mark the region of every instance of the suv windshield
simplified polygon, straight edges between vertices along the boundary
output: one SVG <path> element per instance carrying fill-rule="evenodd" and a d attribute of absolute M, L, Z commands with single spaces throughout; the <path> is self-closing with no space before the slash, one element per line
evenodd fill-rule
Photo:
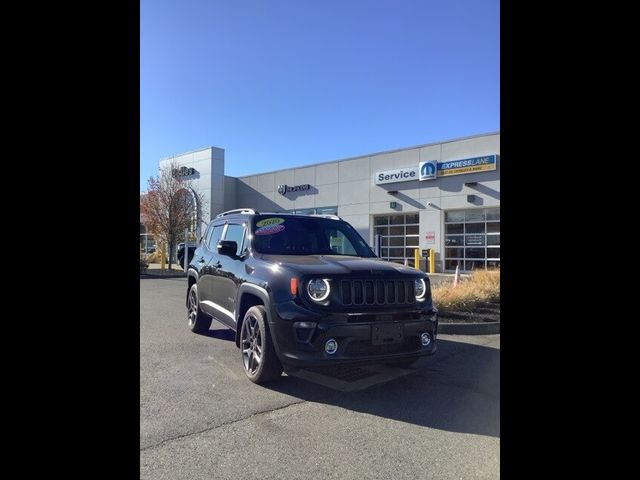
<path fill-rule="evenodd" d="M 253 247 L 258 253 L 285 255 L 310 255 L 314 254 L 327 255 L 343 255 L 365 257 L 376 257 L 373 252 L 362 238 L 351 225 L 343 221 L 316 217 L 280 216 L 273 214 L 253 217 Z"/>

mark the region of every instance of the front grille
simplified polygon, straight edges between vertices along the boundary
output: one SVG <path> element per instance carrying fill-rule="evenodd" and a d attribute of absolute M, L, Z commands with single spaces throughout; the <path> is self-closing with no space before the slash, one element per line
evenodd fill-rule
<path fill-rule="evenodd" d="M 415 303 L 414 280 L 378 280 L 374 281 L 370 280 L 342 280 L 340 283 L 340 299 L 343 305 L 406 305 Z"/>

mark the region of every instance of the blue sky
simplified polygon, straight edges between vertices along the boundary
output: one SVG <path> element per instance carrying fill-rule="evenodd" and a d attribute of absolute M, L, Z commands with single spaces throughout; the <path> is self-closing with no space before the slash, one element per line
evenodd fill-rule
<path fill-rule="evenodd" d="M 148 176 L 157 174 L 158 161 L 163 157 L 212 145 L 225 149 L 225 174 L 235 176 L 286 168 L 493 131 L 500 130 L 499 0 L 319 0 L 141 0 L 140 169 L 142 190 L 146 190 Z"/>

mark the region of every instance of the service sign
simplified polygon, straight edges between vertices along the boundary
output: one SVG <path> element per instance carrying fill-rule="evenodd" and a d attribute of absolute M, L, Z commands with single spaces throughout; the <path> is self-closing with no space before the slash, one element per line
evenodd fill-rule
<path fill-rule="evenodd" d="M 419 167 L 407 167 L 404 168 L 374 173 L 374 181 L 376 185 L 410 181 L 419 179 Z"/>
<path fill-rule="evenodd" d="M 490 155 L 488 156 L 478 157 L 442 162 L 438 162 L 438 176 L 445 176 L 463 174 L 474 173 L 483 171 L 496 170 L 496 159 L 497 155 Z"/>
<path fill-rule="evenodd" d="M 467 174 L 485 171 L 496 170 L 497 166 L 497 154 L 485 156 L 439 162 L 436 160 L 420 161 L 417 167 L 407 167 L 379 172 L 374 173 L 374 183 L 378 185 L 419 180 L 417 181 L 435 180 L 439 177 L 452 175 Z"/>

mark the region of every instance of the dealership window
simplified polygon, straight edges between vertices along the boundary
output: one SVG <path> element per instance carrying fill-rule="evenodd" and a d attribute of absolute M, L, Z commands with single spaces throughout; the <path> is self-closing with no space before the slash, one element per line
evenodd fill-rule
<path fill-rule="evenodd" d="M 286 212 L 289 213 L 304 215 L 323 214 L 328 214 L 337 215 L 337 206 L 333 206 L 329 207 L 324 207 L 287 210 Z"/>
<path fill-rule="evenodd" d="M 155 240 L 151 234 L 145 233 L 140 233 L 140 249 L 141 253 L 151 253 L 155 252 L 156 248 Z"/>
<path fill-rule="evenodd" d="M 414 267 L 414 249 L 419 247 L 419 213 L 409 213 L 407 214 L 382 215 L 374 216 L 374 235 L 381 235 L 381 258 L 390 261 L 402 264 L 407 260 L 408 265 Z"/>
<path fill-rule="evenodd" d="M 458 265 L 462 271 L 469 271 L 480 268 L 496 268 L 500 266 L 500 208 L 486 208 L 482 209 L 454 210 L 445 212 L 445 263 L 444 267 L 446 271 L 454 271 Z"/>

